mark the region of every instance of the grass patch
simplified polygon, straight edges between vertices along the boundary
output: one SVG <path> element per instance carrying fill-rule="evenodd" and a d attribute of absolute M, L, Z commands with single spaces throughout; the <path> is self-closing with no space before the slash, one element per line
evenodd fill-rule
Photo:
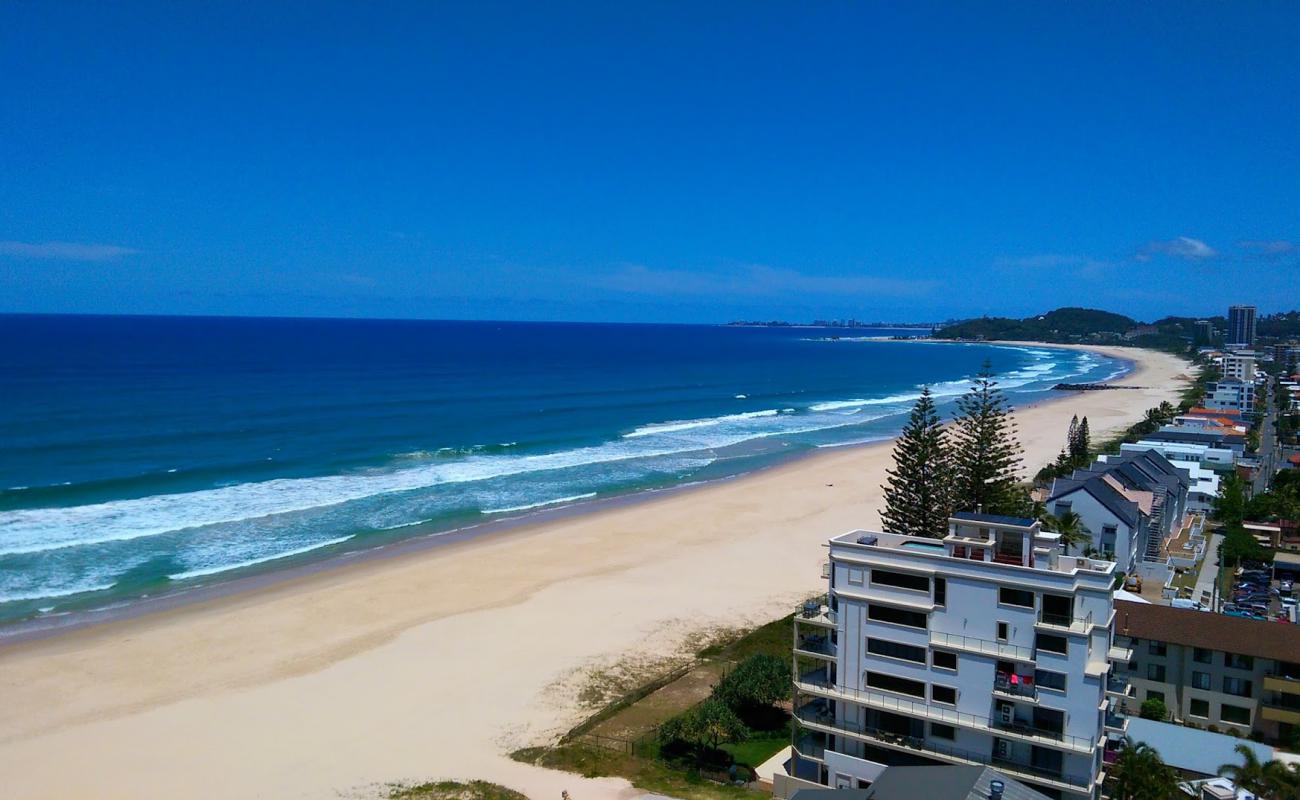
<path fill-rule="evenodd" d="M 525 795 L 502 786 L 484 781 L 475 780 L 470 782 L 446 781 L 431 782 L 415 785 L 390 785 L 387 797 L 391 800 L 528 800 Z"/>
<path fill-rule="evenodd" d="M 770 798 L 770 793 L 714 783 L 701 777 L 697 773 L 675 769 L 662 761 L 633 757 L 614 751 L 574 744 L 549 748 L 526 748 L 510 754 L 515 760 L 540 766 L 575 773 L 589 778 L 615 776 L 624 778 L 641 790 L 688 800 L 757 800 Z"/>
<path fill-rule="evenodd" d="M 755 732 L 754 736 L 742 742 L 722 745 L 721 749 L 729 753 L 737 763 L 756 768 L 792 742 L 791 725 L 789 721 L 780 730 Z"/>
<path fill-rule="evenodd" d="M 763 625 L 736 638 L 719 642 L 702 649 L 697 656 L 702 660 L 713 660 L 739 662 L 752 655 L 765 654 L 785 658 L 790 657 L 793 641 L 793 614 Z"/>

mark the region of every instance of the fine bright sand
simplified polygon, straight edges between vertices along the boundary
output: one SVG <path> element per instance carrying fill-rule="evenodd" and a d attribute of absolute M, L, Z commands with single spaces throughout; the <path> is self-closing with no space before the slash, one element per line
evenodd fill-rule
<path fill-rule="evenodd" d="M 762 623 L 791 611 L 797 601 L 824 588 L 819 568 L 829 536 L 875 525 L 890 445 L 837 448 L 741 478 L 390 558 L 374 558 L 237 594 L 0 648 L 0 798 L 321 798 L 374 796 L 384 782 L 450 778 L 495 780 L 539 799 L 557 800 L 566 788 L 575 800 L 639 795 L 621 779 L 586 779 L 512 762 L 505 754 L 517 747 L 548 742 L 589 713 L 580 701 L 591 674 L 632 662 L 645 663 L 695 647 L 702 632 Z M 1027 467 L 1034 469 L 1057 455 L 1071 414 L 1087 415 L 1095 438 L 1124 427 L 1161 400 L 1174 400 L 1187 379 L 1188 364 L 1167 354 L 1119 348 L 1091 348 L 1134 361 L 1136 369 L 1121 381 L 1142 390 L 1077 393 L 1016 412 Z"/>

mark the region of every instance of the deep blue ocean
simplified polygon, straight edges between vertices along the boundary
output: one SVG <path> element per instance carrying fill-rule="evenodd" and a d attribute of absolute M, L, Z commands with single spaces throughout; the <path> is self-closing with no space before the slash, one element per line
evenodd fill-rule
<path fill-rule="evenodd" d="M 895 434 L 923 383 L 949 404 L 988 358 L 1016 404 L 1037 399 L 1055 382 L 1103 379 L 1125 366 L 1094 355 L 1046 348 L 877 341 L 869 338 L 916 331 L 645 325 L 0 315 L 0 622 L 91 607 L 389 542 L 568 504 L 735 475 L 811 449 L 879 439 Z"/>

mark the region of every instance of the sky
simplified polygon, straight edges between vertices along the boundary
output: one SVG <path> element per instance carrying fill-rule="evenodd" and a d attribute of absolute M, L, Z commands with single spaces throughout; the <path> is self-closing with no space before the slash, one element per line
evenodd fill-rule
<path fill-rule="evenodd" d="M 1300 307 L 1300 3 L 515 3 L 475 2 L 292 3 L 58 2 L 0 2 L 0 312 L 150 313 L 677 322 L 854 317 L 865 320 L 928 321 L 983 315 L 1025 316 L 1065 305 L 1099 307 L 1148 320 L 1168 314 L 1223 314 L 1229 302 L 1257 303 L 1262 313 Z"/>

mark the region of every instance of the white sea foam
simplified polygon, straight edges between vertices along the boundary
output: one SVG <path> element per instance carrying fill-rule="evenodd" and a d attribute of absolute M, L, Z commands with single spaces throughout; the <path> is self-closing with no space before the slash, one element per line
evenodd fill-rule
<path fill-rule="evenodd" d="M 348 535 L 277 553 L 258 558 L 250 559 L 234 563 L 219 564 L 195 569 L 184 572 L 168 575 L 169 580 L 178 581 L 249 567 L 268 562 L 302 554 L 347 541 L 355 536 Z"/>
<path fill-rule="evenodd" d="M 692 420 L 687 420 L 659 423 L 643 426 L 625 434 L 623 438 L 633 438 L 685 431 L 703 427 L 709 427 L 737 421 L 775 416 L 781 412 L 776 409 L 770 409 Z"/>
<path fill-rule="evenodd" d="M 481 513 L 487 515 L 493 514 L 524 511 L 554 505 L 578 501 L 595 497 L 597 492 L 589 492 L 589 493 L 540 501 L 532 503 L 509 507 L 490 509 L 482 509 Z"/>
<path fill-rule="evenodd" d="M 115 582 L 89 581 L 83 582 L 59 588 L 51 587 L 42 587 L 38 589 L 0 593 L 0 604 L 21 601 L 65 597 L 90 592 L 107 590 L 113 588 Z"/>

